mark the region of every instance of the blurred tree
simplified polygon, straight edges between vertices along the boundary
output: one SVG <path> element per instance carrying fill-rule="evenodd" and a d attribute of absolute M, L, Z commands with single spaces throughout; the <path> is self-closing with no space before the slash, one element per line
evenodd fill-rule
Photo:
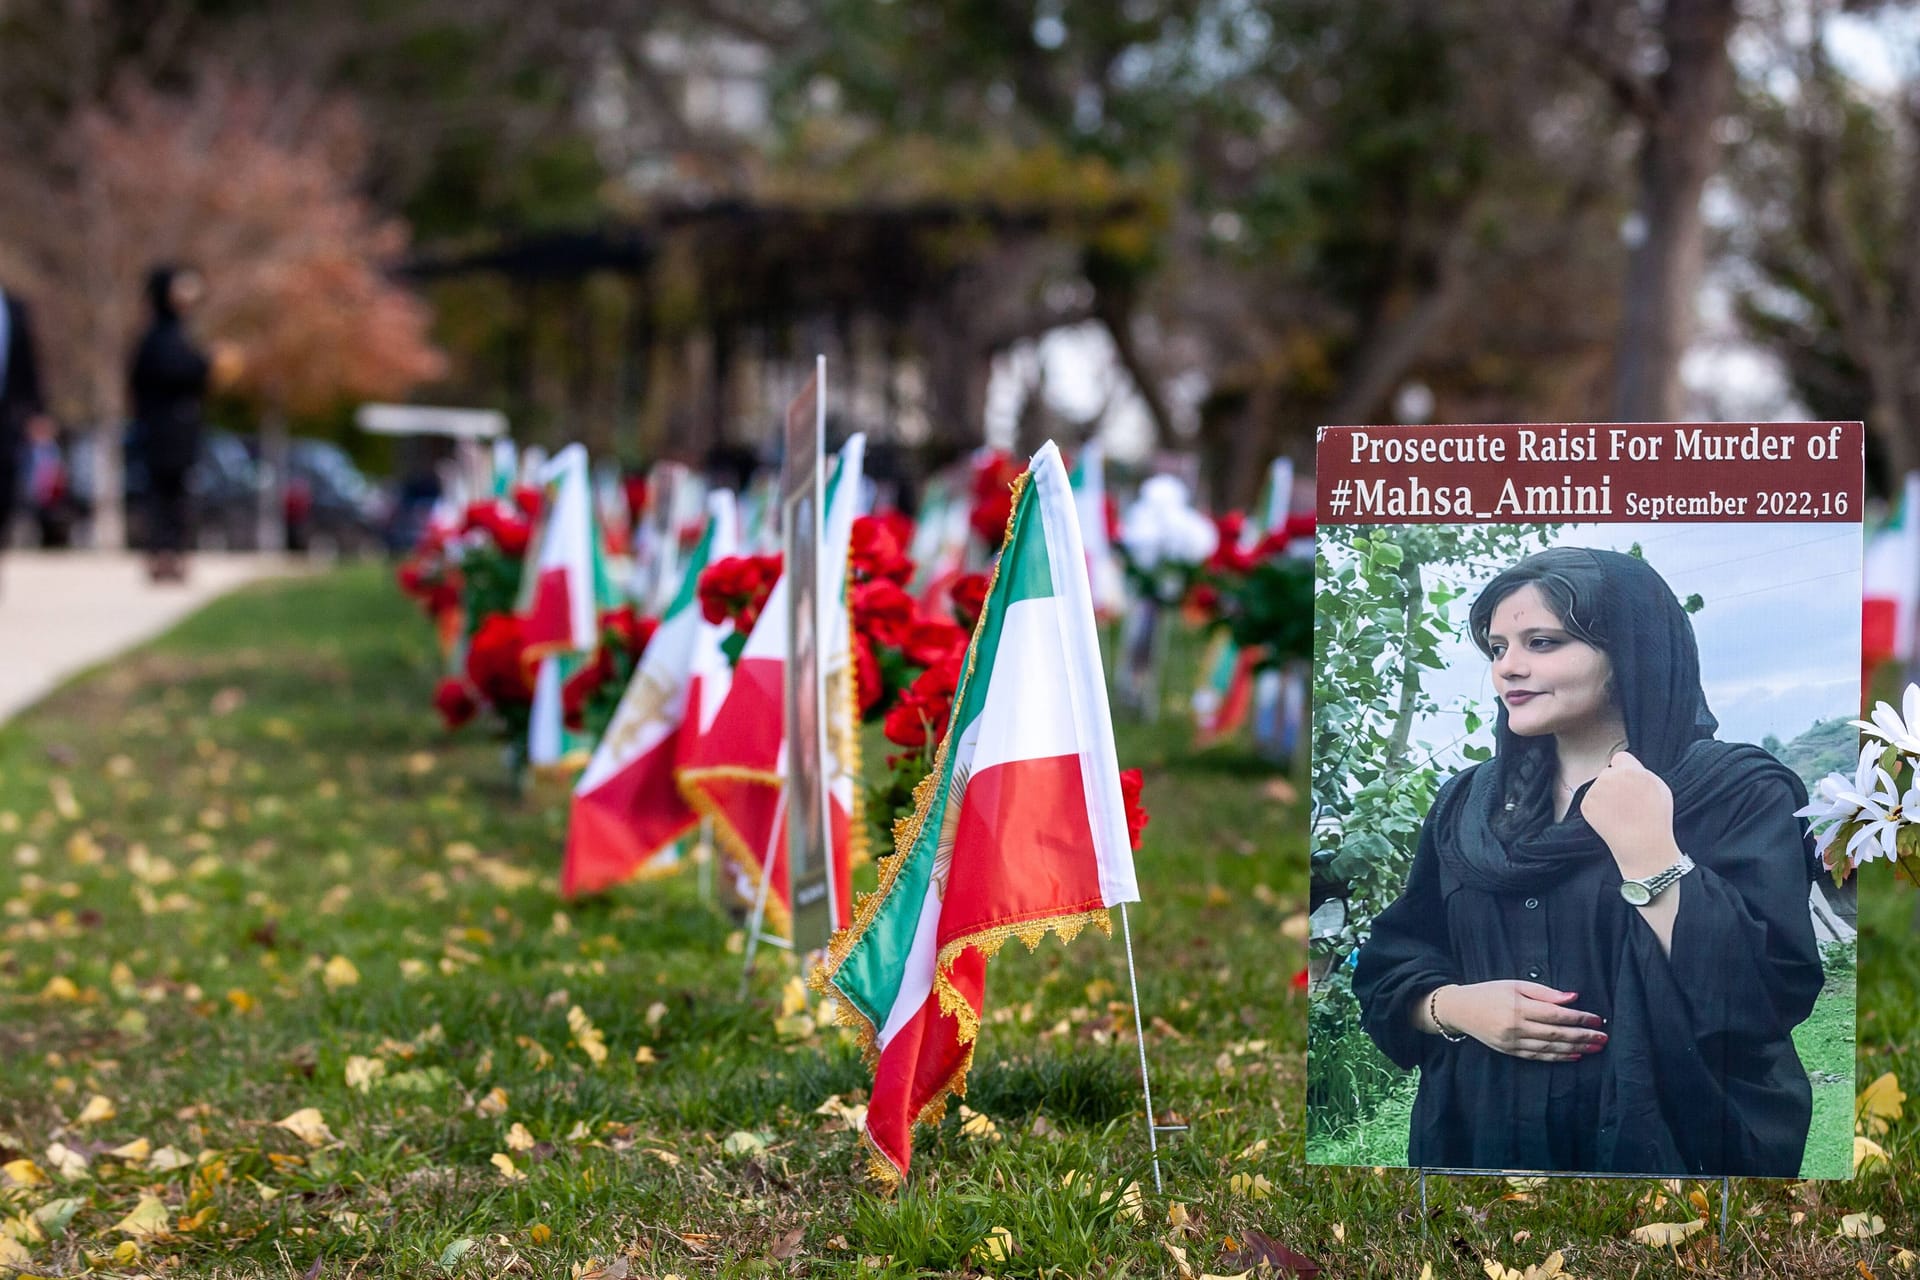
<path fill-rule="evenodd" d="M 1778 42 L 1745 96 L 1744 122 L 1751 133 L 1728 169 L 1743 214 L 1730 230 L 1724 250 L 1738 266 L 1737 312 L 1748 333 L 1783 360 L 1798 395 L 1820 418 L 1865 420 L 1877 489 L 1897 493 L 1901 476 L 1920 465 L 1920 65 L 1910 58 L 1905 80 L 1877 91 L 1849 80 L 1828 58 L 1825 23 L 1841 6 L 1816 5 L 1800 42 Z"/>
<path fill-rule="evenodd" d="M 1727 47 L 1739 16 L 1738 0 L 1571 0 L 1565 49 L 1594 71 L 1639 127 L 1635 168 L 1637 199 L 1627 238 L 1630 243 L 1615 364 L 1612 418 L 1618 421 L 1670 421 L 1682 416 L 1680 362 L 1691 337 L 1705 260 L 1705 231 L 1700 202 L 1720 157 L 1716 129 L 1731 102 L 1733 70 Z"/>

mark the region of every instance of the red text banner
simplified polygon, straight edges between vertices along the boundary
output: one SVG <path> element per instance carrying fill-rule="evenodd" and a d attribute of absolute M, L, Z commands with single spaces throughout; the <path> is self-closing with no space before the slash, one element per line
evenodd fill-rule
<path fill-rule="evenodd" d="M 1338 524 L 1601 522 L 1858 522 L 1861 518 L 1864 454 L 1864 426 L 1853 423 L 1709 423 L 1350 426 L 1322 427 L 1318 433 L 1317 472 L 1318 517 Z"/>

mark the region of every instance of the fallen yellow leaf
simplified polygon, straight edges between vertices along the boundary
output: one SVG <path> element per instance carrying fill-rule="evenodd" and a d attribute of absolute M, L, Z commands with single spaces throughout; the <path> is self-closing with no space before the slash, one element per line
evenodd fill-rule
<path fill-rule="evenodd" d="M 142 1197 L 133 1210 L 109 1230 L 140 1238 L 158 1235 L 168 1231 L 171 1219 L 164 1203 L 156 1197 L 148 1195 Z"/>
<path fill-rule="evenodd" d="M 988 1117 L 962 1105 L 959 1112 L 961 1122 L 960 1131 L 962 1135 L 976 1141 L 995 1143 L 1001 1142 L 1001 1137 L 994 1122 Z"/>
<path fill-rule="evenodd" d="M 1172 1257 L 1176 1265 L 1177 1273 L 1181 1280 L 1194 1280 L 1195 1273 L 1187 1260 L 1187 1254 L 1185 1249 L 1170 1242 L 1163 1240 L 1162 1245 Z"/>
<path fill-rule="evenodd" d="M 8 1236 L 0 1236 L 0 1268 L 11 1270 L 23 1270 L 32 1264 L 31 1256 L 23 1245 Z"/>
<path fill-rule="evenodd" d="M 31 1159 L 19 1158 L 0 1166 L 0 1174 L 4 1174 L 9 1183 L 20 1186 L 37 1186 L 50 1184 L 51 1180 Z"/>
<path fill-rule="evenodd" d="M 110 1150 L 106 1154 L 128 1163 L 141 1164 L 148 1160 L 152 1151 L 151 1145 L 148 1139 L 142 1137 Z"/>
<path fill-rule="evenodd" d="M 1015 1249 L 1014 1237 L 1006 1227 L 996 1226 L 991 1229 L 972 1251 L 975 1258 L 984 1262 L 1004 1262 L 1010 1259 Z"/>
<path fill-rule="evenodd" d="M 1920 1255 L 1909 1249 L 1902 1247 L 1896 1249 L 1890 1260 L 1891 1264 L 1906 1272 L 1911 1272 L 1916 1269 L 1916 1265 L 1920 1265 Z"/>
<path fill-rule="evenodd" d="M 497 1118 L 507 1111 L 509 1104 L 509 1095 L 505 1089 L 495 1086 L 475 1104 L 475 1111 L 484 1118 Z"/>
<path fill-rule="evenodd" d="M 67 1181 L 74 1181 L 88 1176 L 88 1161 L 84 1155 L 59 1142 L 53 1142 L 46 1150 L 45 1154 L 54 1171 Z"/>
<path fill-rule="evenodd" d="M 1632 1229 L 1629 1237 L 1639 1243 L 1655 1247 L 1675 1246 L 1706 1227 L 1705 1219 L 1693 1219 L 1685 1222 L 1648 1224 Z"/>
<path fill-rule="evenodd" d="M 1843 1217 L 1836 1234 L 1843 1237 L 1861 1239 L 1869 1238 L 1883 1233 L 1886 1228 L 1885 1220 L 1879 1215 L 1863 1212 L 1847 1214 Z"/>
<path fill-rule="evenodd" d="M 57 975 L 50 979 L 41 992 L 41 999 L 51 1001 L 57 1000 L 74 1001 L 81 999 L 81 991 L 72 980 L 63 975 Z"/>
<path fill-rule="evenodd" d="M 1230 1191 L 1236 1195 L 1257 1199 L 1269 1198 L 1272 1192 L 1272 1184 L 1264 1175 L 1241 1173 L 1231 1175 L 1229 1183 Z"/>
<path fill-rule="evenodd" d="M 155 1151 L 149 1161 L 149 1169 L 154 1172 L 169 1172 L 188 1165 L 192 1163 L 192 1158 L 169 1144 Z"/>
<path fill-rule="evenodd" d="M 1868 1136 L 1877 1137 L 1886 1132 L 1891 1122 L 1901 1118 L 1905 1094 L 1901 1091 L 1895 1074 L 1887 1071 L 1860 1092 L 1856 1101 L 1856 1129 L 1863 1129 Z"/>
<path fill-rule="evenodd" d="M 320 1111 L 310 1107 L 298 1110 L 276 1122 L 274 1126 L 292 1133 L 311 1146 L 320 1146 L 335 1140 L 328 1128 Z"/>
<path fill-rule="evenodd" d="M 386 1066 L 384 1059 L 351 1054 L 345 1063 L 344 1072 L 345 1083 L 351 1088 L 364 1092 L 370 1092 L 376 1081 L 385 1074 Z"/>
<path fill-rule="evenodd" d="M 524 1180 L 526 1176 L 524 1172 L 518 1169 L 511 1157 L 504 1153 L 495 1153 L 490 1158 L 490 1163 L 499 1170 L 508 1181 Z"/>
<path fill-rule="evenodd" d="M 649 1065 L 657 1062 L 657 1057 L 652 1048 L 643 1044 L 637 1048 L 634 1057 L 634 1063 L 642 1065 Z"/>
<path fill-rule="evenodd" d="M 243 989 L 235 987 L 228 990 L 225 998 L 237 1013 L 245 1014 L 257 1007 L 257 1000 Z"/>
<path fill-rule="evenodd" d="M 782 990 L 781 1016 L 786 1017 L 805 1011 L 808 1001 L 808 990 L 804 982 L 797 974 L 788 978 Z"/>
<path fill-rule="evenodd" d="M 74 1122 L 77 1125 L 88 1125 L 105 1122 L 116 1117 L 117 1109 L 113 1101 L 101 1094 L 93 1094 Z"/>
<path fill-rule="evenodd" d="M 1854 1174 L 1858 1175 L 1864 1170 L 1876 1164 L 1883 1168 L 1890 1167 L 1889 1157 L 1884 1149 L 1877 1142 L 1863 1135 L 1856 1135 L 1854 1139 L 1853 1162 Z"/>
<path fill-rule="evenodd" d="M 531 1134 L 521 1122 L 514 1122 L 511 1126 L 506 1139 L 506 1144 L 509 1150 L 521 1152 L 532 1150 L 535 1145 L 535 1141 Z"/>
<path fill-rule="evenodd" d="M 542 1246 L 548 1243 L 552 1237 L 552 1229 L 544 1223 L 536 1223 L 529 1230 L 529 1241 L 536 1246 Z"/>
<path fill-rule="evenodd" d="M 757 1134 L 746 1131 L 734 1131 L 722 1143 L 723 1153 L 730 1155 L 742 1155 L 757 1154 L 764 1151 L 767 1145 L 766 1141 Z"/>
<path fill-rule="evenodd" d="M 330 990 L 338 990 L 358 984 L 360 980 L 360 974 L 353 962 L 343 955 L 337 954 L 326 962 L 322 972 L 323 983 Z"/>
<path fill-rule="evenodd" d="M 796 1013 L 778 1018 L 775 1023 L 776 1034 L 782 1041 L 802 1041 L 812 1037 L 816 1029 L 814 1019 L 806 1013 Z"/>

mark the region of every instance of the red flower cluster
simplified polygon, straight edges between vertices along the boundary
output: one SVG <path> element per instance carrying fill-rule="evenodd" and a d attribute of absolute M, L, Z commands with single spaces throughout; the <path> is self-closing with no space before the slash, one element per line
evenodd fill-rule
<path fill-rule="evenodd" d="M 929 668 L 943 665 L 951 661 L 957 661 L 964 656 L 970 633 L 952 623 L 935 619 L 924 619 L 915 622 L 904 638 L 901 647 L 908 659 L 916 665 Z"/>
<path fill-rule="evenodd" d="M 458 676 L 448 676 L 442 680 L 436 688 L 433 700 L 435 707 L 449 731 L 456 730 L 474 718 L 479 709 L 479 705 L 467 683 Z"/>
<path fill-rule="evenodd" d="M 911 541 L 913 526 L 911 519 L 896 511 L 884 514 L 858 517 L 852 525 L 849 547 L 849 567 L 854 583 L 865 583 L 886 580 L 904 586 L 911 578 L 915 566 L 904 552 Z"/>
<path fill-rule="evenodd" d="M 1003 541 L 1012 510 L 1012 486 L 1024 471 L 1007 453 L 993 452 L 975 466 L 973 481 L 973 504 L 970 516 L 971 527 L 990 550 L 997 550 Z"/>
<path fill-rule="evenodd" d="M 537 520 L 544 504 L 543 492 L 537 487 L 523 485 L 514 487 L 511 493 L 512 503 L 529 522 Z"/>
<path fill-rule="evenodd" d="M 982 572 L 963 576 L 954 581 L 949 588 L 949 598 L 954 615 L 960 626 L 971 633 L 983 611 L 990 584 L 990 578 Z"/>
<path fill-rule="evenodd" d="M 1245 573 L 1258 559 L 1257 549 L 1243 552 L 1240 545 L 1246 526 L 1246 515 L 1236 510 L 1215 517 L 1218 540 L 1215 550 L 1205 563 L 1205 568 L 1214 572 Z"/>
<path fill-rule="evenodd" d="M 657 619 L 640 615 L 631 605 L 623 605 L 600 614 L 600 624 L 604 644 L 624 651 L 637 662 L 659 626 Z"/>
<path fill-rule="evenodd" d="M 604 646 L 595 652 L 593 659 L 568 678 L 562 685 L 562 710 L 565 727 L 578 733 L 586 728 L 586 710 L 602 686 L 617 675 L 611 650 Z"/>
<path fill-rule="evenodd" d="M 885 716 L 883 730 L 889 740 L 902 747 L 917 748 L 937 741 L 945 733 L 964 659 L 964 649 L 954 649 L 941 661 L 923 671 L 903 693 Z"/>
<path fill-rule="evenodd" d="M 503 554 L 515 558 L 523 556 L 530 540 L 532 529 L 531 519 L 494 501 L 489 500 L 470 504 L 465 514 L 464 527 L 466 531 L 480 530 L 487 534 Z"/>
<path fill-rule="evenodd" d="M 1141 802 L 1143 783 L 1143 770 L 1137 769 L 1122 770 L 1119 775 L 1131 846 L 1137 851 L 1141 846 L 1144 829 L 1149 821 L 1149 815 Z"/>
<path fill-rule="evenodd" d="M 423 554 L 402 562 L 396 570 L 396 579 L 402 592 L 417 600 L 429 617 L 436 617 L 445 610 L 457 608 L 461 601 L 461 580 L 458 568 L 440 561 L 427 559 Z"/>
<path fill-rule="evenodd" d="M 469 683 L 488 702 L 496 706 L 531 703 L 533 694 L 532 680 L 525 661 L 526 641 L 520 619 L 512 614 L 496 613 L 486 616 L 469 642 L 466 673 Z"/>
<path fill-rule="evenodd" d="M 852 636 L 850 645 L 858 700 L 857 715 L 864 720 L 879 703 L 885 692 L 885 679 L 872 645 L 857 629 Z"/>
<path fill-rule="evenodd" d="M 874 644 L 890 648 L 901 647 L 915 624 L 916 606 L 914 599 L 891 577 L 880 577 L 852 584 L 848 595 L 854 630 Z"/>
<path fill-rule="evenodd" d="M 782 556 L 776 555 L 726 557 L 712 564 L 702 572 L 698 586 L 698 594 L 704 616 L 708 622 L 717 624 L 731 618 L 738 633 L 745 634 L 751 631 L 781 573 Z"/>

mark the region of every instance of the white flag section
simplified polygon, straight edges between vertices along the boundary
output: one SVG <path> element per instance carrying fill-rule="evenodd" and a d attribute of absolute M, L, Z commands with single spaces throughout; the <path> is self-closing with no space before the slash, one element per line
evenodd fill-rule
<path fill-rule="evenodd" d="M 698 818 L 677 789 L 676 773 L 698 733 L 703 705 L 724 699 L 731 667 L 721 646 L 732 625 L 707 622 L 698 601 L 698 577 L 711 564 L 734 554 L 737 536 L 734 495 L 724 490 L 708 494 L 706 528 L 685 565 L 678 588 L 627 687 L 606 732 L 574 790 L 561 888 L 567 896 L 601 891 L 632 876 L 692 827 Z"/>
<path fill-rule="evenodd" d="M 1070 479 L 1078 528 L 1086 560 L 1092 602 L 1096 612 L 1104 616 L 1119 613 L 1125 606 L 1124 584 L 1119 564 L 1108 536 L 1104 474 L 1104 449 L 1096 440 L 1089 440 L 1081 449 Z"/>
<path fill-rule="evenodd" d="M 541 472 L 546 503 L 523 571 L 520 608 L 529 653 L 538 657 L 560 652 L 591 653 L 598 645 L 595 585 L 594 517 L 587 452 L 581 445 L 567 445 Z"/>

